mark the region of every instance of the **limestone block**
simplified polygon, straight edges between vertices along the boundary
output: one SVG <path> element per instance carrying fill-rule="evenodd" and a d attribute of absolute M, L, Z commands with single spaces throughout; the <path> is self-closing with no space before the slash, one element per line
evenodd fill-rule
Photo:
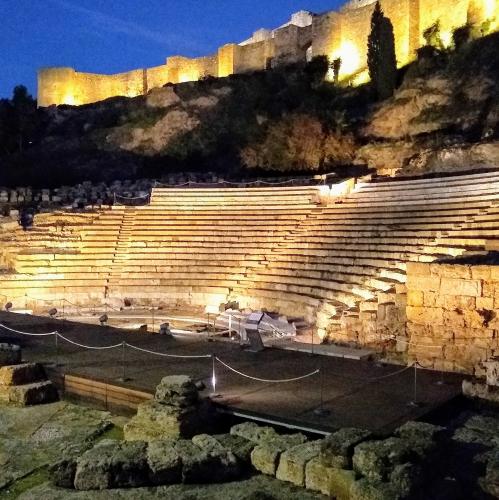
<path fill-rule="evenodd" d="M 157 440 L 149 443 L 147 447 L 147 461 L 149 469 L 148 476 L 149 480 L 153 485 L 172 484 L 181 482 L 182 474 L 182 463 L 181 458 L 174 446 L 174 440 Z"/>
<path fill-rule="evenodd" d="M 417 324 L 421 324 L 444 325 L 443 314 L 443 308 L 419 307 L 407 306 L 406 311 L 408 321 L 411 321 Z"/>
<path fill-rule="evenodd" d="M 189 484 L 208 483 L 222 482 L 232 480 L 238 477 L 240 470 L 235 457 L 232 453 L 228 452 L 220 453 L 207 451 L 198 447 L 191 440 L 180 440 L 175 443 L 175 449 L 181 457 L 182 463 L 182 481 Z"/>
<path fill-rule="evenodd" d="M 494 308 L 494 299 L 491 297 L 478 297 L 474 300 L 476 300 L 476 309 L 493 310 Z"/>
<path fill-rule="evenodd" d="M 316 457 L 320 454 L 321 446 L 321 441 L 315 441 L 295 446 L 285 451 L 281 454 L 276 474 L 276 478 L 281 480 L 290 482 L 298 486 L 305 486 L 305 469 L 306 465 L 311 459 Z"/>
<path fill-rule="evenodd" d="M 4 343 L 0 343 L 0 366 L 10 365 L 14 365 L 20 363 L 21 361 L 22 354 L 20 346 L 12 344 Z"/>
<path fill-rule="evenodd" d="M 57 390 L 52 381 L 43 381 L 34 383 L 16 386 L 0 386 L 0 400 L 1 400 L 22 406 L 28 406 L 51 403 L 59 400 Z"/>
<path fill-rule="evenodd" d="M 308 462 L 305 468 L 306 479 L 305 482 L 306 488 L 312 490 L 320 492 L 326 496 L 340 500 L 349 500 L 350 496 L 350 490 L 356 479 L 355 471 L 349 470 L 345 470 L 329 466 L 322 461 L 319 457 L 315 457 Z"/>
<path fill-rule="evenodd" d="M 430 266 L 430 271 L 432 275 L 434 275 L 451 278 L 467 279 L 471 278 L 471 266 L 469 265 L 448 264 L 436 263 L 431 263 Z"/>
<path fill-rule="evenodd" d="M 137 414 L 124 427 L 125 439 L 130 441 L 137 440 L 141 440 L 148 441 L 152 439 L 158 439 L 175 438 L 192 435 L 195 431 L 198 421 L 197 411 L 195 407 L 183 408 L 167 405 L 154 400 L 138 405 Z"/>
<path fill-rule="evenodd" d="M 440 293 L 446 295 L 459 295 L 477 297 L 481 296 L 482 292 L 482 284 L 480 280 L 463 279 L 459 279 L 444 277 L 442 277 L 440 289 Z"/>
<path fill-rule="evenodd" d="M 22 364 L 0 367 L 0 385 L 9 386 L 28 384 L 45 380 L 46 378 L 44 371 L 41 365 L 32 363 L 25 363 L 27 364 Z"/>
<path fill-rule="evenodd" d="M 487 385 L 495 387 L 499 387 L 499 358 L 497 357 L 486 361 L 483 363 L 486 368 L 486 381 Z"/>
<path fill-rule="evenodd" d="M 431 291 L 437 292 L 440 288 L 440 283 L 441 279 L 437 276 L 415 276 L 408 274 L 407 281 L 407 286 L 408 290 Z"/>
<path fill-rule="evenodd" d="M 281 453 L 293 447 L 304 443 L 306 440 L 305 436 L 301 434 L 294 434 L 290 435 L 281 435 L 277 437 L 266 440 L 262 440 L 253 450 L 251 454 L 251 462 L 254 468 L 260 472 L 268 475 L 275 476 Z"/>
<path fill-rule="evenodd" d="M 494 498 L 499 498 L 499 449 L 496 449 L 491 453 L 486 466 L 486 473 L 485 477 L 479 479 L 479 484 L 483 490 Z"/>
<path fill-rule="evenodd" d="M 409 262 L 407 262 L 407 274 L 409 275 L 420 276 L 426 276 L 430 275 L 431 271 L 430 270 L 430 265 L 425 263 Z"/>
<path fill-rule="evenodd" d="M 148 479 L 148 464 L 146 454 L 146 443 L 138 441 L 133 442 L 110 440 L 103 440 L 94 447 L 86 452 L 77 460 L 77 464 L 74 485 L 77 490 L 98 490 L 114 488 L 135 488 L 147 485 Z"/>
<path fill-rule="evenodd" d="M 394 466 L 411 461 L 415 454 L 409 442 L 399 438 L 392 437 L 382 441 L 370 441 L 361 443 L 355 447 L 355 449 L 352 461 L 354 470 L 369 479 L 375 481 L 386 481 Z"/>
<path fill-rule="evenodd" d="M 355 446 L 366 440 L 371 436 L 370 432 L 362 429 L 352 428 L 344 428 L 328 436 L 322 441 L 320 459 L 326 464 L 338 468 L 352 468 L 352 458 Z"/>
<path fill-rule="evenodd" d="M 395 490 L 391 483 L 371 480 L 364 478 L 352 483 L 349 493 L 349 500 L 398 500 L 402 498 Z"/>
<path fill-rule="evenodd" d="M 251 453 L 256 445 L 255 443 L 239 436 L 234 435 L 230 434 L 224 434 L 222 435 L 217 435 L 213 436 L 223 447 L 225 449 L 230 450 L 234 454 L 241 464 L 246 465 L 250 465 L 251 461 Z"/>
<path fill-rule="evenodd" d="M 491 266 L 473 265 L 475 266 L 471 266 L 471 279 L 486 280 L 490 280 L 492 275 L 492 270 Z"/>
<path fill-rule="evenodd" d="M 245 422 L 245 423 L 234 425 L 230 430 L 230 434 L 234 436 L 238 436 L 255 443 L 259 443 L 261 441 L 270 439 L 274 438 L 278 436 L 274 428 L 267 426 L 260 426 L 253 422 Z"/>

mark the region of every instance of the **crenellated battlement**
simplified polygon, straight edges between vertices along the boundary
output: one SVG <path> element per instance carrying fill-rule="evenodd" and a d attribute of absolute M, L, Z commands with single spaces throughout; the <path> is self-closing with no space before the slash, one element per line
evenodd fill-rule
<path fill-rule="evenodd" d="M 273 30 L 259 29 L 248 39 L 238 44 L 228 44 L 219 48 L 216 53 L 204 57 L 194 58 L 179 56 L 169 57 L 163 65 L 111 75 L 83 73 L 68 67 L 44 68 L 38 72 L 38 103 L 41 107 L 64 104 L 77 105 L 86 104 L 117 96 L 133 97 L 147 93 L 150 89 L 172 83 L 195 81 L 208 76 L 221 77 L 263 69 L 288 63 L 310 60 L 313 56 L 326 55 L 331 61 L 341 57 L 340 79 L 360 83 L 367 80 L 367 41 L 375 0 L 352 0 L 340 10 L 318 14 L 302 11 L 293 14 L 289 22 Z M 423 33 L 430 26 L 439 20 L 442 38 L 445 44 L 451 44 L 452 30 L 469 22 L 478 25 L 489 21 L 491 30 L 497 29 L 499 16 L 499 0 L 445 0 L 438 2 L 431 0 L 381 0 L 382 9 L 394 26 L 397 60 L 400 67 L 415 58 L 415 52 L 424 42 Z"/>

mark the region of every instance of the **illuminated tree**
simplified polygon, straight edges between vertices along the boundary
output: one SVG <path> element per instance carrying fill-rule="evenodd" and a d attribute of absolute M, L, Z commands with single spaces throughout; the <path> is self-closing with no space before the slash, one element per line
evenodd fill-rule
<path fill-rule="evenodd" d="M 397 67 L 395 49 L 395 42 L 393 30 L 393 26 L 389 18 L 385 17 L 379 2 L 377 2 L 371 19 L 371 31 L 368 38 L 368 53 L 367 58 L 369 73 L 372 83 L 377 93 L 379 99 L 385 99 L 392 96 L 396 85 Z"/>

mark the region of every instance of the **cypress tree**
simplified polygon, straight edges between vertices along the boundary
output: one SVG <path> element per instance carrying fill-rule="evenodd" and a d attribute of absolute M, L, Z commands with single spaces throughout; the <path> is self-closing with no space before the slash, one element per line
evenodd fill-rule
<path fill-rule="evenodd" d="M 395 42 L 393 30 L 393 26 L 389 18 L 385 17 L 380 5 L 379 0 L 376 4 L 371 20 L 371 31 L 368 38 L 368 53 L 367 58 L 369 74 L 374 88 L 379 99 L 385 99 L 392 96 L 396 85 L 397 71 L 397 67 L 395 49 Z"/>

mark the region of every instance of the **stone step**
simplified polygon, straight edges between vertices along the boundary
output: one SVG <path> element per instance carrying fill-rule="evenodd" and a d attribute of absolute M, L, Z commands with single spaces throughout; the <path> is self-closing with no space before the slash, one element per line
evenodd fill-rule
<path fill-rule="evenodd" d="M 34 363 L 26 363 L 20 364 L 0 367 L 0 386 L 14 386 L 28 384 L 46 380 L 46 376 L 42 366 Z"/>
<path fill-rule="evenodd" d="M 22 406 L 28 406 L 51 403 L 56 401 L 59 399 L 56 387 L 51 381 L 42 381 L 29 384 L 14 386 L 0 386 L 0 401 L 11 403 Z"/>

